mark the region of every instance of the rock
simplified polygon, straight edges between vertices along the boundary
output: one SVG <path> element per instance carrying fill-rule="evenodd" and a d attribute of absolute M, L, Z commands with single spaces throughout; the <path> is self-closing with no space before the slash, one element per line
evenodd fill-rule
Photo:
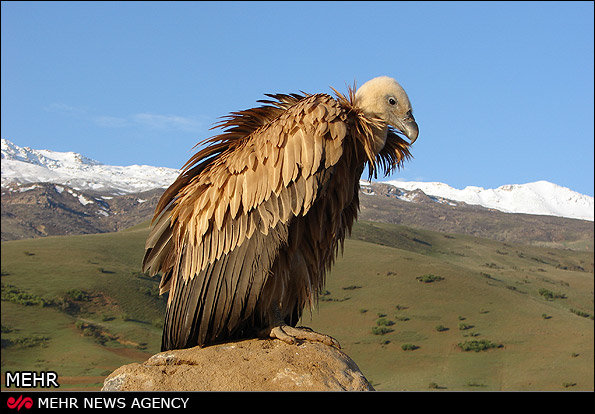
<path fill-rule="evenodd" d="M 242 341 L 210 346 L 202 348 L 198 347 L 161 352 L 151 357 L 143 364 L 135 363 L 125 365 L 117 369 L 105 379 L 102 391 L 342 391 L 374 391 L 353 360 L 339 350 L 321 343 L 307 342 L 297 345 L 290 345 L 278 340 L 251 339 Z"/>

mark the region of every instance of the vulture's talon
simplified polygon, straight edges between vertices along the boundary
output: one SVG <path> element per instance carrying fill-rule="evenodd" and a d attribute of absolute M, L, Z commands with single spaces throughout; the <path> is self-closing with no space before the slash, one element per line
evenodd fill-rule
<path fill-rule="evenodd" d="M 320 342 L 338 349 L 342 349 L 338 341 L 330 336 L 313 331 L 311 328 L 305 327 L 294 327 L 287 325 L 280 325 L 274 327 L 270 330 L 269 337 L 279 339 L 289 344 L 294 344 L 299 340 L 313 342 Z"/>

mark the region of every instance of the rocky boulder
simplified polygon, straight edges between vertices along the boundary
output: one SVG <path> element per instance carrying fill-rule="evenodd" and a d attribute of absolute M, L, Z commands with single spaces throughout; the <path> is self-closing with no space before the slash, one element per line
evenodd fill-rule
<path fill-rule="evenodd" d="M 372 391 L 373 387 L 368 382 L 353 360 L 338 349 L 319 343 L 304 342 L 298 345 L 290 345 L 278 340 L 253 339 L 199 348 L 197 347 L 187 349 L 167 351 L 156 354 L 143 363 L 133 363 L 120 367 L 107 377 L 104 382 L 103 391 L 342 391 Z"/>

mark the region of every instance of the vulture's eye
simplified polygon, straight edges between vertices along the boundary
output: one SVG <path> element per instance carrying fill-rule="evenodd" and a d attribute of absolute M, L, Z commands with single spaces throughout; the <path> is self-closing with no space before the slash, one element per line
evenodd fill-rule
<path fill-rule="evenodd" d="M 388 101 L 390 105 L 394 105 L 396 104 L 396 100 L 395 99 L 391 97 L 391 98 L 388 99 Z"/>

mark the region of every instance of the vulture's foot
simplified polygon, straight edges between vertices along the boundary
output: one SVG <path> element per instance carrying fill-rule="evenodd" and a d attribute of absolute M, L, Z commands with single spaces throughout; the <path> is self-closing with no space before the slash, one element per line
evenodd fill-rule
<path fill-rule="evenodd" d="M 316 332 L 307 327 L 293 327 L 285 324 L 272 327 L 268 333 L 268 337 L 279 339 L 289 344 L 295 344 L 298 340 L 302 340 L 314 342 L 321 342 L 327 345 L 340 349 L 341 347 L 338 341 L 330 336 Z"/>

